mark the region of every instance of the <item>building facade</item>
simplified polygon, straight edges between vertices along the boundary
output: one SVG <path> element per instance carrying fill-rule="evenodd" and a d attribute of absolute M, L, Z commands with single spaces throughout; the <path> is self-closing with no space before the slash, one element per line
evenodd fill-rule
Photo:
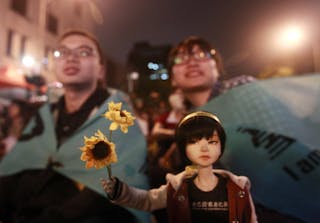
<path fill-rule="evenodd" d="M 29 72 L 33 72 L 40 73 L 48 83 L 54 81 L 54 76 L 50 67 L 50 54 L 55 46 L 56 41 L 59 35 L 67 29 L 76 28 L 84 29 L 94 33 L 96 28 L 97 22 L 92 12 L 92 7 L 93 1 L 61 0 L 0 0 L 0 67 L 9 66 L 20 69 L 22 71 L 20 75 L 25 75 Z M 23 63 L 23 58 L 29 58 L 29 63 L 29 65 L 27 60 Z M 33 66 L 30 62 L 33 58 L 34 63 Z"/>

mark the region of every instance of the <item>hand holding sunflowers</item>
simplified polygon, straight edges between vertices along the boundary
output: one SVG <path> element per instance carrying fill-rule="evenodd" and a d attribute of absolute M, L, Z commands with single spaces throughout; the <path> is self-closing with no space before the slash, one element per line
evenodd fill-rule
<path fill-rule="evenodd" d="M 120 128 L 123 133 L 128 133 L 128 127 L 133 125 L 135 117 L 132 116 L 131 113 L 125 110 L 121 110 L 122 102 L 118 103 L 110 102 L 108 105 L 108 110 L 103 116 L 108 120 L 112 121 L 109 127 L 110 134 L 109 139 L 98 129 L 94 136 L 88 137 L 84 136 L 84 146 L 80 148 L 82 152 L 80 159 L 86 162 L 85 168 L 90 168 L 94 167 L 98 169 L 106 166 L 108 169 L 108 174 L 110 179 L 112 175 L 111 172 L 111 164 L 118 162 L 116 151 L 116 146 L 111 140 L 112 132 Z"/>

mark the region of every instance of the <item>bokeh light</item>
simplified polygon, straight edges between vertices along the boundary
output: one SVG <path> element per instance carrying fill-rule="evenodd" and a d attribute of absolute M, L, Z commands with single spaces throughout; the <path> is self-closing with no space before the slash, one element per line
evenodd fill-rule
<path fill-rule="evenodd" d="M 33 57 L 29 56 L 24 56 L 22 59 L 22 64 L 27 67 L 32 67 L 35 63 L 35 59 Z"/>

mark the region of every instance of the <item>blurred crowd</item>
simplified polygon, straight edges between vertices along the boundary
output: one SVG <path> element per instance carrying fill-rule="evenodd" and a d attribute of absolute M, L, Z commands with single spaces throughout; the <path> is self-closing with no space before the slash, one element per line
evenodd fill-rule
<path fill-rule="evenodd" d="M 150 92 L 147 98 L 141 98 L 134 94 L 128 95 L 137 123 L 147 143 L 146 153 L 147 163 L 146 174 L 150 187 L 158 187 L 165 183 L 165 173 L 177 173 L 183 170 L 185 166 L 177 152 L 174 137 L 176 125 L 184 115 L 197 108 L 205 105 L 209 101 L 235 87 L 256 81 L 253 76 L 240 75 L 228 80 L 224 80 L 225 72 L 220 54 L 209 42 L 199 36 L 190 36 L 183 40 L 170 51 L 167 65 L 172 86 L 168 98 L 163 99 L 156 89 Z M 59 55 L 56 59 L 57 76 L 67 90 L 52 108 L 52 110 L 57 109 L 58 117 L 53 111 L 52 116 L 56 119 L 55 126 L 57 141 L 57 149 L 62 148 L 68 138 L 72 137 L 86 120 L 92 117 L 91 112 L 97 112 L 96 108 L 102 105 L 104 101 L 113 95 L 107 88 L 105 83 L 101 84 L 102 77 L 104 70 L 99 44 L 93 39 L 82 32 L 74 31 L 62 36 L 59 43 Z M 0 122 L 1 127 L 0 138 L 1 142 L 0 153 L 1 160 L 14 148 L 16 142 L 21 139 L 23 130 L 30 118 L 38 112 L 42 105 L 50 101 L 25 100 L 13 99 L 0 104 L 1 117 Z M 301 222 L 292 218 L 262 207 L 257 209 L 259 222 L 266 222 L 272 218 L 276 222 Z M 158 223 L 167 222 L 166 210 L 153 211 L 154 221 Z M 49 92 L 41 92 L 36 96 L 42 96 Z M 49 180 L 43 184 L 50 185 Z M 74 97 L 77 92 L 80 98 Z M 101 205 L 101 210 L 105 209 L 105 206 Z M 76 101 L 78 106 L 73 107 Z M 220 167 L 218 162 L 215 167 Z M 42 81 L 39 85 L 45 85 Z M 94 77 L 90 76 L 94 72 Z"/>

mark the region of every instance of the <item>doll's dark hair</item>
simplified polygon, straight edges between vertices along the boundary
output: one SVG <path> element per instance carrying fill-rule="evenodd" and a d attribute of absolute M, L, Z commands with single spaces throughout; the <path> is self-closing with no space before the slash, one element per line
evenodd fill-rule
<path fill-rule="evenodd" d="M 197 111 L 188 114 L 178 123 L 175 134 L 175 137 L 177 145 L 182 161 L 184 165 L 190 165 L 191 162 L 186 155 L 186 145 L 195 139 L 200 139 L 204 137 L 207 138 L 211 137 L 216 130 L 221 143 L 221 156 L 224 151 L 226 139 L 226 134 L 224 129 L 219 119 L 214 114 L 204 111 Z"/>

